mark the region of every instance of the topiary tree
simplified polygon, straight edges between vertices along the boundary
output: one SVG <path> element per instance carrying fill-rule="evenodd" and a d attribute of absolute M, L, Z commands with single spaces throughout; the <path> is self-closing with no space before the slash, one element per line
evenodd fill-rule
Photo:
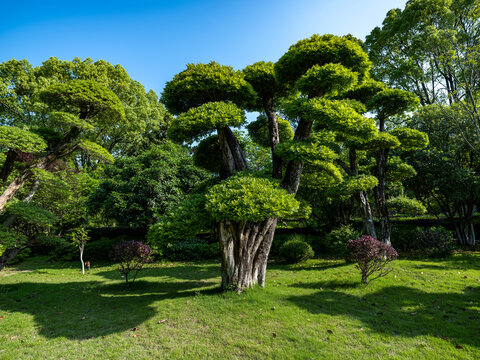
<path fill-rule="evenodd" d="M 273 68 L 279 86 L 294 89 L 302 96 L 287 102 L 282 110 L 290 119 L 298 122 L 293 140 L 275 145 L 275 151 L 287 164 L 280 186 L 268 179 L 255 178 L 238 172 L 247 168 L 245 157 L 238 141 L 228 126 L 237 126 L 243 123 L 244 117 L 239 107 L 246 109 L 255 108 L 255 93 L 242 74 L 228 67 L 223 67 L 215 63 L 190 65 L 166 85 L 162 98 L 168 110 L 178 115 L 171 123 L 169 133 L 176 141 L 188 141 L 197 140 L 216 131 L 222 155 L 221 176 L 225 181 L 212 187 L 206 194 L 205 209 L 216 219 L 219 239 L 222 252 L 222 286 L 240 291 L 247 287 L 257 284 L 264 286 L 267 261 L 278 217 L 292 216 L 300 206 L 294 196 L 299 186 L 303 168 L 306 163 L 313 169 L 313 174 L 328 173 L 338 182 L 343 178 L 333 162 L 334 152 L 322 143 L 321 138 L 311 138 L 314 122 L 319 133 L 333 130 L 358 139 L 371 137 L 376 131 L 373 121 L 361 116 L 349 102 L 331 99 L 337 97 L 363 80 L 371 65 L 366 55 L 357 43 L 346 38 L 329 35 L 315 35 L 292 46 Z M 254 69 L 247 69 L 244 74 L 252 75 L 251 83 L 259 76 L 268 75 L 269 84 L 273 84 L 271 70 L 266 71 L 267 64 L 257 64 Z M 275 138 L 274 129 L 269 125 L 269 139 Z M 262 88 L 257 86 L 258 99 L 262 98 Z"/>

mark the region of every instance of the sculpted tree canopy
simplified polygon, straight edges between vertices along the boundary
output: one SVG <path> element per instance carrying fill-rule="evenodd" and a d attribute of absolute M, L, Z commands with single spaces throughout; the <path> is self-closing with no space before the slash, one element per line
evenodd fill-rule
<path fill-rule="evenodd" d="M 352 100 L 341 101 L 340 97 L 364 81 L 371 66 L 367 56 L 357 42 L 346 37 L 316 35 L 295 44 L 276 64 L 261 62 L 248 66 L 240 73 L 216 63 L 190 65 L 166 85 L 162 98 L 169 111 L 178 115 L 171 123 L 169 134 L 178 141 L 200 140 L 216 131 L 221 154 L 220 177 L 224 181 L 208 190 L 204 207 L 215 217 L 222 256 L 222 287 L 239 291 L 256 284 L 264 286 L 267 261 L 278 217 L 308 212 L 296 210 L 299 206 L 293 197 L 298 188 L 302 174 L 303 165 L 308 163 L 312 177 L 327 176 L 337 182 L 343 181 L 342 173 L 333 162 L 337 156 L 322 134 L 333 131 L 346 137 L 364 140 L 375 135 L 376 131 L 374 122 L 356 111 L 364 111 L 364 106 Z M 253 137 L 259 137 L 258 142 L 271 147 L 273 163 L 272 177 L 280 181 L 282 190 L 269 180 L 244 175 L 248 169 L 245 153 L 230 126 L 237 126 L 243 123 L 243 115 L 240 110 L 256 109 L 264 111 L 267 119 L 268 136 L 266 141 L 260 120 L 250 126 Z M 275 114 L 279 109 L 291 120 L 298 123 L 292 140 L 291 127 L 284 125 L 285 140 L 280 144 L 279 120 Z M 214 149 L 214 137 L 200 143 L 199 148 Z M 319 137 L 311 137 L 314 122 L 318 122 Z"/>

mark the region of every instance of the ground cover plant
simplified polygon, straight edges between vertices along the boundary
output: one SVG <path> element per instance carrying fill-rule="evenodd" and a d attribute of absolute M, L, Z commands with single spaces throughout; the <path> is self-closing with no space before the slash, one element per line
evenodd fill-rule
<path fill-rule="evenodd" d="M 221 281 L 217 262 L 169 263 L 151 264 L 140 273 L 134 285 L 126 289 L 115 265 L 94 266 L 84 277 L 75 263 L 62 264 L 47 262 L 45 258 L 32 258 L 17 266 L 8 268 L 0 274 L 0 359 L 46 359 L 89 358 L 101 359 L 188 358 L 330 358 L 385 358 L 472 359 L 480 357 L 480 339 L 478 325 L 480 321 L 480 253 L 455 255 L 443 260 L 396 260 L 392 273 L 365 286 L 360 284 L 360 276 L 353 265 L 341 260 L 313 260 L 297 265 L 269 264 L 267 287 L 250 289 L 241 294 L 219 291 Z"/>

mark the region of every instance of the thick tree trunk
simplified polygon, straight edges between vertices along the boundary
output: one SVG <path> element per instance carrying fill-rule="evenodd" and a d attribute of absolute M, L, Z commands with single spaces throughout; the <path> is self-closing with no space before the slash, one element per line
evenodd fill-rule
<path fill-rule="evenodd" d="M 374 193 L 376 205 L 377 210 L 379 219 L 380 227 L 380 235 L 379 240 L 387 244 L 391 245 L 390 237 L 391 231 L 391 227 L 388 210 L 386 205 L 385 188 L 385 176 L 388 154 L 388 149 L 382 149 L 375 152 L 377 164 L 376 165 L 376 176 L 378 180 L 378 185 L 374 189 Z"/>
<path fill-rule="evenodd" d="M 270 138 L 270 144 L 272 156 L 273 169 L 272 173 L 272 177 L 278 179 L 282 178 L 282 159 L 276 155 L 275 150 L 276 145 L 280 142 L 277 116 L 273 104 L 273 99 L 269 99 L 264 102 L 264 107 L 268 121 L 268 125 Z"/>
<path fill-rule="evenodd" d="M 271 218 L 260 222 L 243 222 L 223 221 L 218 224 L 218 232 L 222 257 L 222 288 L 234 290 L 241 292 L 242 290 L 257 284 L 263 287 L 265 283 L 265 276 L 268 256 L 273 239 L 277 220 L 276 218 Z"/>
<path fill-rule="evenodd" d="M 462 223 L 458 222 L 454 222 L 456 236 L 458 241 L 460 245 L 469 246 L 473 246 L 477 243 L 475 238 L 476 236 L 474 227 L 473 222 L 469 221 L 470 222 L 464 222 Z"/>

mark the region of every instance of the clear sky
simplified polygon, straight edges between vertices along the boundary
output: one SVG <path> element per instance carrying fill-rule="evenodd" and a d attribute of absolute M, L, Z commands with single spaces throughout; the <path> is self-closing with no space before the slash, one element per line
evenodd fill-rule
<path fill-rule="evenodd" d="M 89 57 L 95 60 L 103 59 L 113 64 L 121 64 L 132 78 L 160 94 L 166 82 L 185 67 L 186 63 L 208 62 L 212 60 L 239 69 L 257 61 L 275 61 L 284 54 L 290 45 L 315 33 L 343 35 L 349 33 L 362 39 L 376 26 L 380 26 L 388 10 L 395 8 L 404 8 L 405 0 L 256 0 L 231 1 L 206 0 L 202 1 L 184 0 L 173 1 L 157 0 L 136 0 L 58 1 L 2 1 L 0 8 L 0 62 L 12 59 L 26 59 L 35 66 L 53 55 L 63 60 Z"/>

